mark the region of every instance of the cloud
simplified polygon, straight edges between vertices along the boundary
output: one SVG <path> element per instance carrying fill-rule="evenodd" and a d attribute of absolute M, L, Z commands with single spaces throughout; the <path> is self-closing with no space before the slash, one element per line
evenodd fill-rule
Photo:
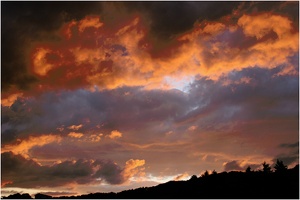
<path fill-rule="evenodd" d="M 190 131 L 193 131 L 197 129 L 197 126 L 191 126 L 187 129 Z"/>
<path fill-rule="evenodd" d="M 12 181 L 5 186 L 29 188 L 44 187 L 53 187 L 60 186 L 72 183 L 81 184 L 94 183 L 104 181 L 110 184 L 121 184 L 128 180 L 131 177 L 135 175 L 140 171 L 137 169 L 145 164 L 144 160 L 132 160 L 127 161 L 125 166 L 123 169 L 113 162 L 108 160 L 85 160 L 81 159 L 72 161 L 65 161 L 48 166 L 43 166 L 30 159 L 26 159 L 20 155 L 16 155 L 11 152 L 6 152 L 1 155 L 2 166 L 1 168 L 2 180 Z"/>
<path fill-rule="evenodd" d="M 76 4 L 76 5 L 69 2 L 59 2 L 55 3 L 45 2 L 34 3 L 26 2 L 7 2 L 2 5 L 5 10 L 2 17 L 4 21 L 2 30 L 2 34 L 5 39 L 2 43 L 3 55 L 1 70 L 6 76 L 1 79 L 2 99 L 5 95 L 6 91 L 24 90 L 28 91 L 39 79 L 28 70 L 30 64 L 28 59 L 30 56 L 29 50 L 35 42 L 48 40 L 50 42 L 54 41 L 58 39 L 54 32 L 58 30 L 62 23 L 75 19 L 82 18 L 88 13 L 92 15 L 101 12 L 101 3 L 97 2 L 89 2 Z M 45 10 L 49 10 L 46 14 Z M 13 47 L 18 46 L 18 49 Z"/>
<path fill-rule="evenodd" d="M 240 171 L 244 169 L 241 167 L 239 162 L 235 160 L 232 161 L 228 162 L 227 162 L 223 164 L 224 170 L 227 171 L 233 171 L 235 170 Z"/>
<path fill-rule="evenodd" d="M 204 22 L 195 25 L 194 29 L 190 32 L 178 38 L 183 41 L 187 41 L 186 45 L 190 47 L 190 52 L 194 52 L 195 56 L 195 59 L 199 61 L 201 65 L 198 71 L 199 74 L 210 77 L 212 79 L 219 79 L 223 74 L 227 75 L 230 71 L 239 70 L 250 67 L 258 66 L 258 67 L 271 69 L 283 64 L 289 64 L 288 60 L 290 56 L 298 54 L 298 33 L 293 30 L 291 21 L 286 17 L 276 15 L 271 13 L 266 14 L 248 15 L 244 15 L 239 18 L 234 30 L 231 25 L 222 24 L 223 26 L 215 24 L 214 22 Z M 282 27 L 274 27 L 278 23 L 286 24 Z M 207 33 L 206 29 L 213 30 L 217 31 L 212 33 Z M 256 27 L 256 23 L 260 23 L 255 30 L 251 27 Z M 251 37 L 254 37 L 257 36 L 257 40 L 252 40 Z M 244 45 L 245 41 L 249 41 L 249 45 Z M 263 24 L 268 24 L 265 29 Z M 243 42 L 243 44 L 237 43 L 238 41 Z M 224 27 L 221 29 L 216 27 Z M 274 34 L 270 33 L 272 30 Z"/>
<path fill-rule="evenodd" d="M 111 132 L 109 135 L 106 136 L 109 137 L 110 139 L 114 139 L 122 137 L 122 133 L 116 130 L 112 131 Z"/>
<path fill-rule="evenodd" d="M 293 65 L 287 59 L 298 52 L 298 33 L 293 31 L 292 22 L 287 17 L 270 13 L 252 15 L 244 15 L 239 18 L 235 25 L 230 25 L 220 22 L 211 22 L 203 21 L 195 24 L 193 29 L 174 40 L 175 45 L 164 48 L 173 53 L 163 58 L 152 56 L 150 51 L 145 46 L 150 45 L 147 36 L 148 32 L 141 16 L 130 18 L 128 22 L 118 27 L 106 27 L 104 21 L 100 21 L 100 16 L 88 16 L 80 20 L 74 20 L 65 24 L 66 31 L 61 34 L 67 34 L 67 38 L 63 39 L 60 43 L 48 47 L 44 45 L 37 45 L 32 55 L 33 63 L 33 71 L 40 76 L 39 83 L 34 90 L 38 93 L 45 89 L 52 90 L 63 88 L 78 88 L 82 87 L 93 89 L 95 85 L 102 89 L 111 89 L 126 85 L 131 86 L 142 86 L 146 88 L 169 88 L 165 84 L 165 78 L 169 76 L 175 78 L 183 78 L 187 76 L 195 76 L 199 74 L 215 80 L 233 70 L 238 70 L 255 66 L 272 69 L 279 65 L 285 64 L 285 68 L 282 73 L 295 74 L 295 70 L 291 71 Z M 241 48 L 234 45 L 249 39 L 249 37 L 256 37 L 249 45 Z M 282 24 L 280 28 L 275 24 Z M 53 84 L 54 77 L 57 84 Z M 56 78 L 59 73 L 61 78 Z"/>
<path fill-rule="evenodd" d="M 175 181 L 183 180 L 189 177 L 190 175 L 186 172 L 184 173 L 179 175 L 174 178 Z"/>
<path fill-rule="evenodd" d="M 127 180 L 132 177 L 139 173 L 140 172 L 139 167 L 141 167 L 145 165 L 145 160 L 143 160 L 135 159 L 137 160 L 131 159 L 127 161 L 126 160 L 126 164 L 124 169 L 122 173 L 123 177 Z"/>
<path fill-rule="evenodd" d="M 82 32 L 87 28 L 93 27 L 94 28 L 100 28 L 103 24 L 104 23 L 100 22 L 100 18 L 96 16 L 87 16 L 87 17 L 80 21 L 79 25 L 78 26 L 80 32 Z"/>
<path fill-rule="evenodd" d="M 7 97 L 8 98 L 1 99 L 1 104 L 2 106 L 6 106 L 10 107 L 17 99 L 18 97 L 22 97 L 23 93 L 14 93 L 16 94 L 12 94 Z"/>
<path fill-rule="evenodd" d="M 71 132 L 67 135 L 70 137 L 76 138 L 80 138 L 83 137 L 84 134 L 82 133 Z"/>
<path fill-rule="evenodd" d="M 95 134 L 93 134 L 89 136 L 89 141 L 94 142 L 99 142 L 100 141 L 102 136 L 104 135 L 102 134 L 97 134 L 99 135 Z"/>
<path fill-rule="evenodd" d="M 59 96 L 54 93 L 46 93 L 38 99 L 32 98 L 28 99 L 24 98 L 18 100 L 10 107 L 2 107 L 2 141 L 8 143 L 14 142 L 17 138 L 11 136 L 14 135 L 25 139 L 34 132 L 37 134 L 48 134 L 59 135 L 63 137 L 67 136 L 71 132 L 78 132 L 82 133 L 87 137 L 91 137 L 91 135 L 96 135 L 103 134 L 115 139 L 124 135 L 119 131 L 112 131 L 121 129 L 131 130 L 135 127 L 138 132 L 146 127 L 150 129 L 159 129 L 164 132 L 167 127 L 154 127 L 153 124 L 166 119 L 170 120 L 184 113 L 188 106 L 187 101 L 187 97 L 181 92 L 175 91 L 143 90 L 139 88 L 133 88 L 125 87 L 109 91 L 93 92 L 81 90 L 61 92 Z M 142 140 L 144 138 L 136 138 L 130 130 L 129 136 L 126 132 L 126 137 L 130 137 Z M 130 115 L 124 114 L 130 112 Z M 127 91 L 128 95 L 124 95 Z M 77 129 L 81 131 L 73 131 Z"/>
<path fill-rule="evenodd" d="M 13 21 L 14 23 L 5 23 L 3 32 L 6 39 L 4 45 L 5 52 L 9 52 L 5 59 L 3 67 L 6 75 L 4 82 L 4 88 L 14 90 L 27 90 L 24 95 L 34 95 L 49 90 L 87 88 L 93 89 L 95 85 L 103 89 L 110 89 L 122 86 L 143 86 L 147 88 L 166 88 L 164 81 L 168 75 L 176 79 L 200 74 L 215 79 L 234 70 L 239 70 L 256 65 L 263 68 L 273 68 L 281 64 L 289 64 L 286 59 L 298 51 L 298 33 L 294 27 L 298 24 L 296 20 L 297 16 L 294 3 L 266 3 L 262 2 L 249 4 L 244 2 L 179 2 L 172 4 L 165 2 L 133 2 L 92 2 L 71 4 L 67 2 L 58 4 L 42 19 L 36 20 L 35 13 L 29 11 L 34 8 L 42 16 L 46 15 L 42 10 L 54 6 L 48 3 L 38 3 L 34 5 L 25 2 L 21 4 L 23 9 L 16 8 L 15 3 L 5 3 L 4 7 L 11 12 L 4 13 L 5 21 Z M 180 20 L 176 23 L 169 23 L 175 18 Z M 11 49 L 18 44 L 20 50 Z M 165 11 L 170 9 L 177 11 L 170 13 Z M 29 38 L 22 41 L 17 38 Z M 207 10 L 214 9 L 214 14 Z M 23 41 L 31 41 L 30 45 Z M 295 71 L 285 72 L 295 74 Z M 259 11 L 253 15 L 255 9 Z M 10 13 L 19 13 L 16 16 Z M 7 98 L 8 93 L 2 96 Z"/>
<path fill-rule="evenodd" d="M 72 125 L 68 127 L 68 129 L 76 131 L 77 130 L 78 130 L 84 126 L 81 124 L 77 125 Z"/>
<path fill-rule="evenodd" d="M 277 160 L 277 159 L 281 161 L 290 168 L 295 166 L 295 165 L 299 163 L 299 155 L 282 155 L 280 156 L 279 156 L 275 158 L 271 161 L 273 161 L 273 166 L 274 166 Z"/>
<path fill-rule="evenodd" d="M 279 145 L 279 147 L 286 148 L 299 148 L 299 142 L 294 142 L 296 143 L 284 143 Z"/>
<path fill-rule="evenodd" d="M 273 77 L 281 68 L 279 67 L 271 71 L 267 69 L 255 68 L 232 72 L 227 76 L 221 77 L 219 81 L 213 81 L 204 77 L 197 78 L 190 86 L 190 90 L 185 93 L 174 90 L 146 90 L 136 87 L 125 87 L 109 90 L 92 92 L 83 90 L 63 91 L 58 94 L 54 93 L 45 93 L 42 97 L 29 99 L 21 98 L 14 103 L 10 108 L 4 107 L 2 111 L 2 135 L 9 136 L 15 135 L 12 128 L 16 129 L 16 138 L 12 138 L 11 143 L 16 142 L 17 138 L 21 137 L 26 140 L 32 133 L 32 129 L 37 134 L 51 133 L 62 137 L 61 145 L 53 143 L 46 144 L 42 147 L 32 147 L 29 153 L 41 163 L 49 162 L 57 159 L 64 160 L 70 158 L 85 158 L 94 159 L 106 156 L 120 162 L 120 154 L 140 156 L 136 153 L 140 152 L 145 160 L 153 165 L 153 169 L 158 175 L 159 167 L 151 153 L 160 154 L 163 165 L 168 165 L 173 162 L 170 158 L 179 153 L 178 149 L 182 150 L 183 157 L 177 156 L 176 162 L 185 163 L 191 163 L 196 168 L 197 162 L 189 157 L 193 152 L 202 150 L 212 153 L 223 152 L 227 155 L 236 154 L 228 158 L 208 156 L 203 170 L 213 168 L 217 170 L 221 170 L 222 163 L 229 160 L 242 160 L 242 156 L 252 156 L 254 148 L 257 155 L 271 159 L 282 152 L 283 148 L 273 149 L 281 143 L 287 143 L 298 139 L 298 111 L 294 108 L 298 106 L 298 77 L 280 76 Z M 68 127 L 83 124 L 79 132 L 85 135 L 78 139 L 66 137 L 71 131 L 66 128 L 62 131 L 57 130 L 57 127 Z M 105 136 L 110 135 L 113 130 L 126 130 L 126 136 L 122 135 L 123 140 L 111 140 Z M 188 131 L 188 127 L 197 126 L 197 131 Z M 39 110 L 28 115 L 26 111 L 26 109 Z M 245 76 L 250 82 L 241 82 Z M 237 156 L 235 147 L 240 149 Z M 172 130 L 170 136 L 164 134 Z M 218 163 L 219 169 L 212 163 Z M 171 175 L 180 174 L 174 171 Z M 197 172 L 189 172 L 190 175 Z M 4 132 L 8 130 L 12 132 Z"/>
<path fill-rule="evenodd" d="M 249 165 L 251 169 L 252 170 L 256 171 L 261 169 L 262 168 L 262 164 L 261 164 L 263 161 L 260 163 L 256 162 L 258 161 L 257 158 L 254 162 L 250 159 L 248 160 L 235 160 L 228 162 L 223 163 L 223 167 L 225 171 L 242 171 L 246 170 L 246 169 Z M 261 158 L 259 159 L 261 160 Z"/>
<path fill-rule="evenodd" d="M 63 139 L 59 136 L 55 135 L 42 135 L 40 136 L 31 136 L 27 139 L 18 141 L 18 143 L 14 144 L 3 145 L 5 146 L 0 150 L 3 152 L 12 152 L 15 154 L 20 154 L 23 156 L 28 158 L 29 157 L 28 153 L 30 149 L 36 146 L 43 146 L 50 143 L 58 143 Z"/>

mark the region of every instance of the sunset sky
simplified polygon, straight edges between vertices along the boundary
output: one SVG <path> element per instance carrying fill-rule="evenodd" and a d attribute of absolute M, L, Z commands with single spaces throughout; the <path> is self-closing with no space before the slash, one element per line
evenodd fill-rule
<path fill-rule="evenodd" d="M 40 192 L 51 195 L 76 195 L 94 192 L 117 192 L 122 190 L 155 185 L 172 180 L 187 180 L 193 175 L 199 176 L 206 170 L 219 172 L 236 170 L 243 171 L 250 165 L 253 170 L 260 169 L 264 161 L 272 165 L 278 158 L 291 168 L 299 162 L 299 2 L 151 2 L 2 2 L 1 7 L 1 190 L 3 196 L 18 192 L 34 194 Z"/>

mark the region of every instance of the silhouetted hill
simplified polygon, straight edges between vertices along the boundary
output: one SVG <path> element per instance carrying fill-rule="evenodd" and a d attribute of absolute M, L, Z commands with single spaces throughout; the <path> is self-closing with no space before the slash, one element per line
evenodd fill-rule
<path fill-rule="evenodd" d="M 136 199 L 134 198 L 143 199 L 165 199 L 170 198 L 175 199 L 182 198 L 203 199 L 201 198 L 210 199 L 210 198 L 217 199 L 234 198 L 243 199 L 249 198 L 254 199 L 258 198 L 263 199 L 269 198 L 274 199 L 299 199 L 299 164 L 292 169 L 278 172 L 265 172 L 261 171 L 255 172 L 224 172 L 216 174 L 212 174 L 197 178 L 194 175 L 190 180 L 184 181 L 172 181 L 152 187 L 144 187 L 136 189 L 128 190 L 117 193 L 95 193 L 84 195 L 66 197 L 68 196 L 55 197 L 62 199 L 66 198 L 93 199 L 109 199 L 113 198 L 124 199 Z M 37 194 L 34 198 L 43 198 L 42 194 Z M 47 196 L 48 199 L 51 196 Z"/>

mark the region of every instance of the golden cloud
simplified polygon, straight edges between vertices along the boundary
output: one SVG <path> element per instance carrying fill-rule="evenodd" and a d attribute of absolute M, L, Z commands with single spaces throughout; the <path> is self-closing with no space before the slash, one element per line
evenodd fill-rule
<path fill-rule="evenodd" d="M 4 145 L 4 146 L 1 150 L 2 153 L 11 151 L 12 152 L 15 154 L 20 154 L 26 158 L 30 158 L 29 157 L 28 153 L 30 149 L 36 146 L 43 146 L 47 144 L 55 142 L 58 143 L 63 139 L 60 136 L 56 135 L 43 135 L 41 136 L 30 136 L 28 139 L 20 141 L 16 144 L 12 144 Z"/>
<path fill-rule="evenodd" d="M 8 106 L 10 107 L 15 101 L 15 99 L 16 101 L 18 97 L 22 97 L 23 95 L 23 93 L 15 93 L 8 96 L 9 97 L 4 98 L 1 100 L 1 104 L 4 106 Z"/>
<path fill-rule="evenodd" d="M 125 180 L 127 180 L 131 177 L 132 177 L 137 174 L 138 174 L 140 170 L 139 171 L 139 167 L 141 167 L 145 165 L 145 160 L 143 160 L 135 159 L 137 160 L 131 159 L 127 161 L 125 165 L 124 169 L 122 173 Z"/>
<path fill-rule="evenodd" d="M 187 178 L 190 176 L 187 172 L 184 173 L 179 175 L 174 178 L 173 180 L 177 181 L 186 179 Z"/>
<path fill-rule="evenodd" d="M 83 133 L 71 132 L 67 135 L 70 137 L 76 138 L 80 138 L 83 137 L 84 134 Z"/>
<path fill-rule="evenodd" d="M 201 75 L 216 80 L 221 76 L 227 74 L 233 70 L 241 70 L 248 67 L 274 68 L 280 65 L 292 65 L 289 61 L 289 57 L 296 54 L 299 49 L 298 31 L 294 31 L 292 22 L 287 17 L 268 13 L 253 15 L 242 15 L 235 24 L 228 24 L 220 22 L 204 22 L 196 24 L 191 31 L 180 36 L 172 43 L 176 45 L 166 46 L 163 52 L 169 52 L 164 56 L 153 56 L 147 47 L 151 42 L 147 36 L 147 27 L 140 17 L 136 17 L 122 26 L 111 27 L 105 26 L 98 16 L 87 17 L 78 21 L 72 21 L 64 26 L 63 33 L 68 39 L 50 47 L 46 45 L 37 46 L 33 58 L 33 68 L 36 74 L 40 75 L 45 84 L 57 84 L 65 86 L 93 88 L 97 86 L 101 89 L 111 89 L 126 85 L 131 86 L 142 86 L 149 88 L 170 89 L 165 80 L 168 77 L 176 79 L 191 76 Z M 56 77 L 58 72 L 63 78 L 54 82 L 51 76 Z M 250 38 L 254 38 L 249 46 L 242 44 Z M 242 31 L 243 35 L 239 37 L 234 36 L 238 31 Z M 50 59 L 52 53 L 56 55 L 54 61 Z M 240 46 L 232 45 L 232 41 Z"/>
<path fill-rule="evenodd" d="M 109 137 L 110 139 L 114 139 L 122 137 L 122 133 L 116 130 L 112 131 L 111 132 L 109 135 L 106 136 Z"/>
<path fill-rule="evenodd" d="M 84 126 L 81 124 L 78 125 L 72 125 L 68 127 L 68 129 L 73 130 L 78 130 Z"/>

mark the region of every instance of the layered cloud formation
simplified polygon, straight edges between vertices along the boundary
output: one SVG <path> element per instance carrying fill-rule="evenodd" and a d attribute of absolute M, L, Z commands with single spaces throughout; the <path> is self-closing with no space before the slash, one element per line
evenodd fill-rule
<path fill-rule="evenodd" d="M 107 160 L 88 160 L 78 159 L 80 160 L 67 161 L 56 163 L 50 166 L 42 166 L 36 162 L 30 159 L 26 159 L 20 155 L 16 155 L 10 152 L 6 152 L 1 154 L 2 169 L 2 183 L 12 186 L 27 188 L 44 187 L 42 186 L 54 187 L 73 183 L 80 184 L 85 184 L 89 183 L 98 184 L 104 181 L 112 185 L 123 183 L 140 171 L 137 168 L 145 164 L 144 160 L 132 160 L 127 161 L 125 166 L 123 169 L 114 162 Z"/>
<path fill-rule="evenodd" d="M 252 169 L 259 169 L 263 161 L 273 163 L 278 157 L 291 167 L 299 161 L 298 125 L 299 119 L 299 59 L 298 2 L 230 2 L 110 2 L 66 3 L 52 2 L 22 3 L 23 10 L 6 1 L 3 5 L 3 41 L 1 118 L 2 188 L 43 188 L 49 192 L 66 192 L 81 193 L 101 191 L 117 191 L 166 181 L 187 179 L 193 174 L 199 174 L 206 170 L 243 170 L 250 165 Z M 51 7 L 47 17 L 36 18 L 37 14 L 45 17 L 45 12 L 35 13 Z"/>

